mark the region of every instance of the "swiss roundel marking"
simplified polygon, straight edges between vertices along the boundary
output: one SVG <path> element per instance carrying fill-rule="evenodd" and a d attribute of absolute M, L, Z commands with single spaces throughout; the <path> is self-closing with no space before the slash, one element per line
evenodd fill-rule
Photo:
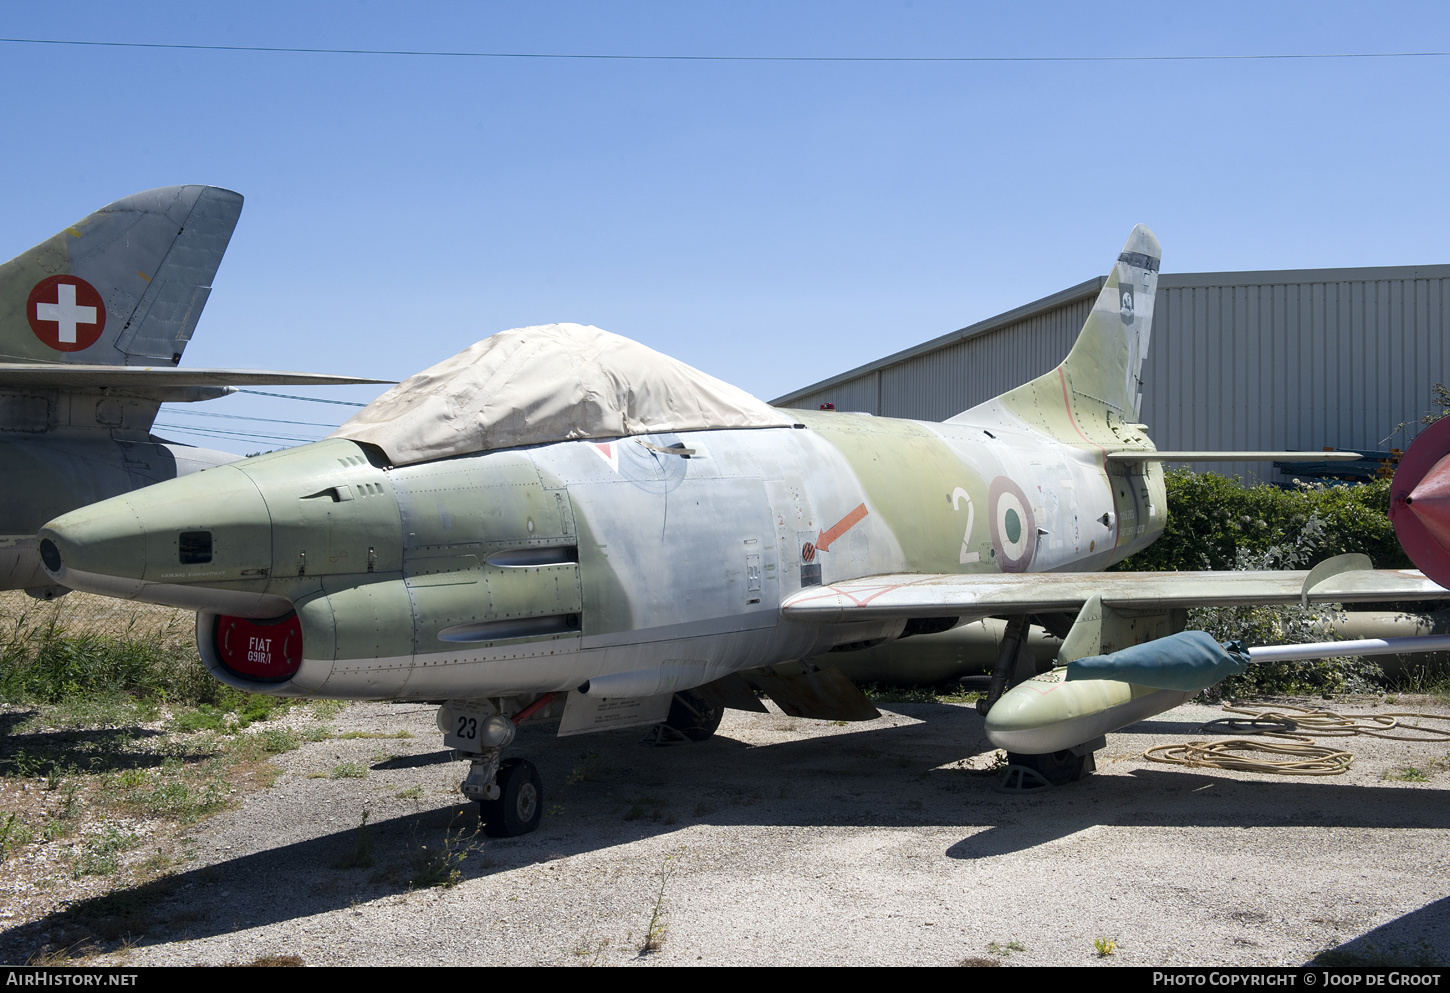
<path fill-rule="evenodd" d="M 1031 563 L 1037 545 L 1037 525 L 1026 494 L 1008 477 L 997 477 L 990 485 L 988 498 L 991 539 L 996 555 L 998 567 L 1004 572 L 1025 572 Z"/>
<path fill-rule="evenodd" d="M 58 275 L 45 278 L 35 285 L 28 297 L 26 315 L 32 330 L 42 343 L 53 349 L 66 352 L 80 351 L 94 344 L 105 330 L 106 314 L 104 302 L 96 289 L 83 279 L 69 275 Z"/>

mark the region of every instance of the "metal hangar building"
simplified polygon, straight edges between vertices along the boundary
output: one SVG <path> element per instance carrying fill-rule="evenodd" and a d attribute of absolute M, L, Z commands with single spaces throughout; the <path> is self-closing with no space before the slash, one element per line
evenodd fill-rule
<path fill-rule="evenodd" d="M 1450 380 L 1450 265 L 1163 274 L 1159 279 L 1149 351 L 1144 364 L 1141 419 L 1156 445 L 1163 450 L 1381 450 L 1405 447 L 1421 427 L 1419 419 L 1431 406 L 1433 385 Z M 943 420 L 1054 368 L 1066 355 L 1107 277 L 1100 276 L 1023 306 L 800 389 L 772 401 L 775 406 L 814 409 L 831 402 L 837 410 L 922 420 Z M 1269 463 L 1222 463 L 1192 467 L 1266 481 L 1287 479 Z"/>

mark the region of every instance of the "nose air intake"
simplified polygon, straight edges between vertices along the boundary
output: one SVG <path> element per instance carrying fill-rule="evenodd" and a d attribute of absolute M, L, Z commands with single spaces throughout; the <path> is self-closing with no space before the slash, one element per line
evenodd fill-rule
<path fill-rule="evenodd" d="M 241 679 L 263 682 L 280 682 L 290 679 L 300 668 L 302 657 L 302 630 L 296 612 L 272 619 L 254 619 L 230 616 L 216 617 L 212 638 L 218 661 L 233 675 Z"/>

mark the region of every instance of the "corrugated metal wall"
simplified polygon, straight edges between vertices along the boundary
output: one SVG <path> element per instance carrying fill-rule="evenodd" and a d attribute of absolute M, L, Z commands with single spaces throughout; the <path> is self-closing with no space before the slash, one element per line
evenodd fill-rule
<path fill-rule="evenodd" d="M 1434 383 L 1450 381 L 1450 266 L 1436 266 L 1163 275 L 1160 280 L 1151 345 L 1145 365 L 1142 419 L 1162 449 L 1379 449 L 1405 446 L 1417 431 Z M 1102 282 L 1096 280 L 777 399 L 777 405 L 810 409 L 831 401 L 838 409 L 940 421 L 1051 369 L 1066 355 Z M 1198 468 L 1271 479 L 1269 464 L 1223 464 Z M 1410 422 L 1407 429 L 1389 438 L 1400 422 Z"/>

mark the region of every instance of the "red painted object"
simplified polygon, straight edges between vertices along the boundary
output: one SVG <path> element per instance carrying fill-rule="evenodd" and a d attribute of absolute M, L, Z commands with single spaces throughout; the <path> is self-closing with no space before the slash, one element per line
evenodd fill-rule
<path fill-rule="evenodd" d="M 1450 588 L 1450 417 L 1435 422 L 1419 435 L 1402 458 L 1392 482 L 1389 515 L 1400 543 L 1417 567 L 1427 576 L 1441 585 Z"/>
<path fill-rule="evenodd" d="M 294 612 L 283 617 L 269 620 L 223 616 L 216 619 L 215 642 L 219 657 L 225 666 L 236 675 L 255 680 L 278 681 L 288 679 L 299 670 L 302 657 L 302 634 L 299 620 Z"/>

